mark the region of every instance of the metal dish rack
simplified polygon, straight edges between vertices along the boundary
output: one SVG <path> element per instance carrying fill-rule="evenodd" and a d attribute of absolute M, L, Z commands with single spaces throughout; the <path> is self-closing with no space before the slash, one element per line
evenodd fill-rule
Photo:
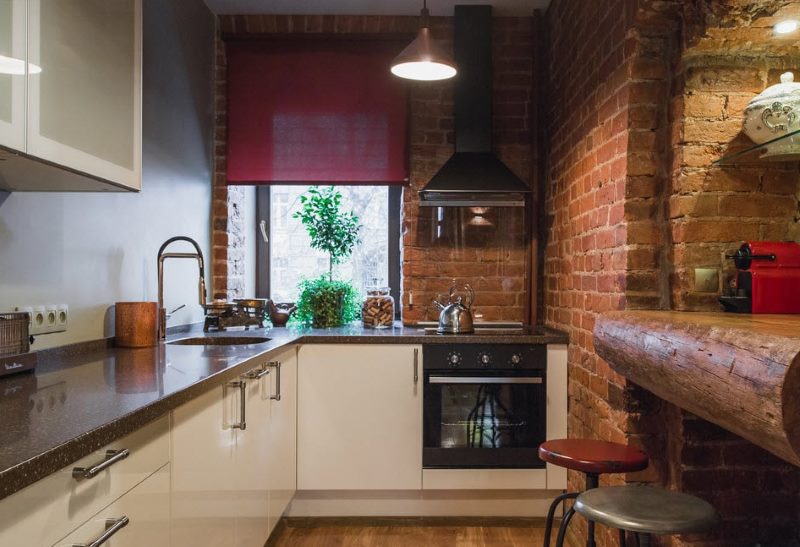
<path fill-rule="evenodd" d="M 17 355 L 27 353 L 30 349 L 29 332 L 29 313 L 0 313 L 0 356 Z"/>

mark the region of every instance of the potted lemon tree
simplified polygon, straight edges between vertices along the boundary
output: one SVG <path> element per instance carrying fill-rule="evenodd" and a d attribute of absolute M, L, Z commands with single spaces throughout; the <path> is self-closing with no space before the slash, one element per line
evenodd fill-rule
<path fill-rule="evenodd" d="M 358 319 L 360 311 L 358 292 L 349 281 L 334 279 L 334 266 L 343 262 L 352 254 L 354 248 L 359 242 L 360 221 L 353 211 L 344 211 L 342 203 L 342 195 L 332 186 L 324 188 L 313 187 L 305 194 L 300 197 L 300 210 L 294 213 L 293 217 L 301 220 L 311 240 L 311 247 L 328 253 L 328 272 L 317 278 L 302 280 L 299 285 L 300 293 L 294 320 L 320 328 L 340 326 Z"/>

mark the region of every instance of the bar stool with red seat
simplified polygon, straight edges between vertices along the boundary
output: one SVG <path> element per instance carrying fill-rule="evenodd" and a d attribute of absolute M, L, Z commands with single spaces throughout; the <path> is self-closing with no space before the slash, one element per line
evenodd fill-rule
<path fill-rule="evenodd" d="M 640 450 L 626 445 L 593 439 L 554 439 L 542 443 L 539 448 L 539 458 L 547 463 L 585 473 L 586 490 L 597 488 L 599 483 L 599 475 L 607 473 L 625 473 L 645 470 L 650 462 L 648 456 Z M 551 533 L 555 512 L 559 504 L 577 497 L 581 492 L 569 492 L 558 496 L 552 503 L 547 515 L 544 543 L 544 547 L 549 547 Z M 558 535 L 556 545 L 561 547 L 567 527 L 575 511 L 572 506 L 563 516 Z M 594 530 L 594 522 L 589 520 L 586 547 L 595 547 Z"/>

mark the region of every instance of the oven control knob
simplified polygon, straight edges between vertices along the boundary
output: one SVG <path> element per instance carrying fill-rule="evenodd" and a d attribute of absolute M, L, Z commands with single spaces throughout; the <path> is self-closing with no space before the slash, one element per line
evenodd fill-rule
<path fill-rule="evenodd" d="M 510 358 L 510 363 L 512 366 L 516 366 L 522 363 L 522 355 L 518 353 L 514 353 Z"/>
<path fill-rule="evenodd" d="M 462 360 L 462 356 L 460 352 L 454 351 L 450 351 L 447 356 L 447 361 L 450 366 L 456 367 L 460 364 Z"/>
<path fill-rule="evenodd" d="M 492 355 L 487 351 L 483 351 L 478 354 L 478 362 L 481 366 L 486 367 L 490 366 L 492 363 Z"/>

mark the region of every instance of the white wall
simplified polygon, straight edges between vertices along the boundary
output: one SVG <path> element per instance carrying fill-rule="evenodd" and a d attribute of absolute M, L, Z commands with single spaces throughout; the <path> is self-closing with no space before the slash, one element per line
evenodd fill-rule
<path fill-rule="evenodd" d="M 213 104 L 214 19 L 202 0 L 171 2 L 144 0 L 143 190 L 138 194 L 13 193 L 0 200 L 0 311 L 12 311 L 15 306 L 67 303 L 71 313 L 68 333 L 38 336 L 33 350 L 112 335 L 107 315 L 115 300 L 157 300 L 156 255 L 161 242 L 174 235 L 186 235 L 198 240 L 209 264 L 206 279 L 210 285 L 210 229 Z M 165 301 L 169 309 L 185 303 L 188 307 L 175 314 L 169 325 L 202 321 L 203 311 L 197 304 L 197 268 L 193 261 L 174 261 L 166 266 Z"/>

